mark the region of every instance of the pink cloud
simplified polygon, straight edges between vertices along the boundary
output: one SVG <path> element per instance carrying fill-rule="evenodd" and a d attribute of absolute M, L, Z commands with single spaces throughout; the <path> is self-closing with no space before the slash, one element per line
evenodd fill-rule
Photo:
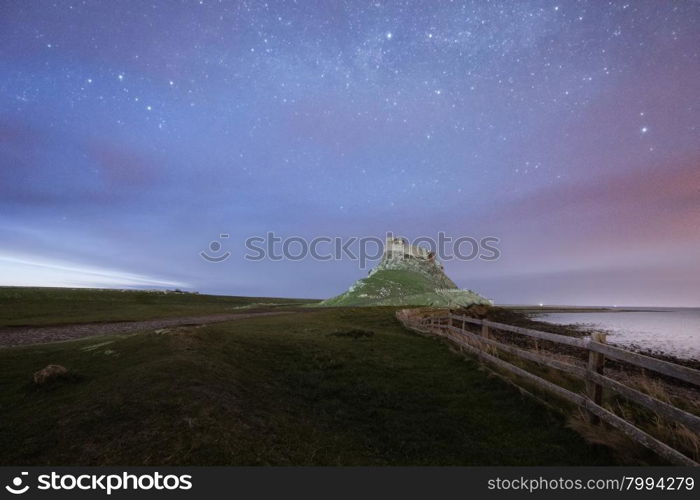
<path fill-rule="evenodd" d="M 90 153 L 97 163 L 104 180 L 109 187 L 120 187 L 139 188 L 154 184 L 161 176 L 161 167 L 157 160 L 141 152 L 121 148 L 114 144 L 101 142 L 92 144 L 90 148 Z"/>

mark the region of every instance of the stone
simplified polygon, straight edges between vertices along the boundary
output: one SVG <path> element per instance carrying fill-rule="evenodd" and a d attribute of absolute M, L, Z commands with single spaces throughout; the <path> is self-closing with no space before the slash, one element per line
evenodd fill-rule
<path fill-rule="evenodd" d="M 34 373 L 33 377 L 34 383 L 38 385 L 42 385 L 55 379 L 60 378 L 68 374 L 68 369 L 63 366 L 55 364 L 50 364 L 44 368 Z"/>

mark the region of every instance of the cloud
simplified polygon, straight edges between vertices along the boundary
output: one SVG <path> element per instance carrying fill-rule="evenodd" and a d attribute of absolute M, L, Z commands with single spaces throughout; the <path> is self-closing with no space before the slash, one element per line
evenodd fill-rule
<path fill-rule="evenodd" d="M 0 254 L 0 286 L 44 286 L 67 287 L 122 288 L 171 288 L 175 287 L 184 288 L 190 288 L 189 284 L 181 282 L 160 279 L 155 277 L 106 268 L 90 267 L 84 265 L 29 255 L 18 255 Z"/>
<path fill-rule="evenodd" d="M 550 213 L 553 208 L 565 208 L 571 211 L 582 208 L 605 209 L 610 208 L 652 211 L 664 208 L 679 211 L 689 208 L 700 194 L 700 156 L 691 156 L 690 158 L 680 159 L 643 169 L 636 169 L 619 174 L 614 173 L 606 178 L 595 177 L 595 181 L 582 181 L 562 186 L 550 186 L 536 192 L 526 198 L 513 202 L 504 214 L 509 216 L 515 213 L 522 215 L 540 215 L 544 213 Z"/>
<path fill-rule="evenodd" d="M 608 251 L 623 259 L 630 258 L 630 252 L 656 252 L 660 249 L 679 248 L 697 242 L 700 236 L 696 230 L 700 225 L 700 209 L 697 202 L 700 197 L 700 156 L 691 156 L 662 164 L 609 175 L 607 178 L 597 178 L 564 185 L 553 185 L 538 190 L 525 197 L 507 202 L 486 218 L 492 226 L 514 234 L 541 234 L 535 238 L 529 238 L 531 244 L 541 248 L 543 242 L 551 242 L 558 246 L 575 246 L 585 253 L 601 254 Z"/>
<path fill-rule="evenodd" d="M 154 184 L 160 177 L 161 171 L 159 162 L 144 153 L 122 147 L 118 145 L 105 142 L 93 142 L 89 147 L 90 154 L 96 162 L 103 179 L 109 188 L 142 188 Z"/>

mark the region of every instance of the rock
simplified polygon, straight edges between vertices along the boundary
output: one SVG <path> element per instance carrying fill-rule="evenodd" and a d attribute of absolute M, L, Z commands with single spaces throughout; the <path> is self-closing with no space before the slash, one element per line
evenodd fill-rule
<path fill-rule="evenodd" d="M 489 313 L 491 309 L 489 306 L 479 304 L 477 305 L 472 305 L 462 310 L 465 315 L 476 318 L 487 318 Z"/>
<path fill-rule="evenodd" d="M 55 379 L 60 378 L 68 374 L 68 369 L 60 365 L 51 364 L 33 374 L 34 383 L 38 385 L 42 385 Z"/>

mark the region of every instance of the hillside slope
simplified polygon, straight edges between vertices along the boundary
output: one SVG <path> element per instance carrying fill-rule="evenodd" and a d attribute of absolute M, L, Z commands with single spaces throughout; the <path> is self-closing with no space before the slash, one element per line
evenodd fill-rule
<path fill-rule="evenodd" d="M 404 305 L 458 307 L 479 304 L 491 305 L 491 301 L 470 290 L 462 290 L 445 274 L 441 264 L 431 256 L 426 258 L 415 257 L 393 253 L 385 253 L 384 258 L 366 277 L 357 281 L 344 293 L 321 302 L 321 306 L 372 306 L 379 305 L 400 306 Z"/>

